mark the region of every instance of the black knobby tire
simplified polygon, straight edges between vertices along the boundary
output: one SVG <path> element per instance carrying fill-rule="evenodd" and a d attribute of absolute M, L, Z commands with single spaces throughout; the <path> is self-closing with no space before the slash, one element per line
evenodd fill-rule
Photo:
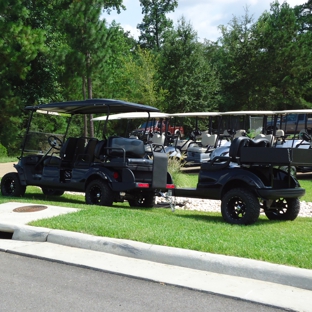
<path fill-rule="evenodd" d="M 300 211 L 300 202 L 298 198 L 291 198 L 283 199 L 285 198 L 282 198 L 275 200 L 270 207 L 270 209 L 265 211 L 265 214 L 269 220 L 279 220 L 286 221 L 288 220 L 293 221 L 298 215 Z"/>
<path fill-rule="evenodd" d="M 21 185 L 18 173 L 12 172 L 13 173 L 8 173 L 3 176 L 1 180 L 1 192 L 3 196 L 8 196 L 21 197 L 25 194 L 26 186 L 22 185 Z"/>
<path fill-rule="evenodd" d="M 95 205 L 108 206 L 112 206 L 113 204 L 114 198 L 114 194 L 110 187 L 109 187 L 108 183 L 100 179 L 96 179 L 96 180 L 91 181 L 87 186 L 85 194 L 85 200 L 87 204 Z"/>
<path fill-rule="evenodd" d="M 60 196 L 64 194 L 64 191 L 51 188 L 47 188 L 43 187 L 41 188 L 44 195 L 51 196 Z"/>
<path fill-rule="evenodd" d="M 260 204 L 258 199 L 255 194 L 251 191 L 247 189 L 241 188 L 234 188 L 229 191 L 223 196 L 221 204 L 221 212 L 224 220 L 229 223 L 232 224 L 247 225 L 255 223 L 258 219 L 260 214 Z"/>
<path fill-rule="evenodd" d="M 153 208 L 155 205 L 155 200 L 156 198 L 153 193 L 151 194 L 145 194 L 135 199 L 129 199 L 128 201 L 130 206 L 132 207 L 136 207 Z"/>

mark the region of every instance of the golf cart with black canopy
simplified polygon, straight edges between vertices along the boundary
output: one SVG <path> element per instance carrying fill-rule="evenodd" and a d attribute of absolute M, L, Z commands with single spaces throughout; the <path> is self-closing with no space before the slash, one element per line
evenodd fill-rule
<path fill-rule="evenodd" d="M 152 159 L 146 159 L 144 144 L 141 140 L 117 136 L 106 137 L 107 119 L 104 125 L 102 137 L 87 138 L 79 136 L 68 136 L 72 118 L 77 115 L 92 114 L 111 114 L 133 112 L 146 112 L 146 116 L 153 112 L 158 112 L 158 109 L 150 106 L 110 99 L 92 99 L 88 100 L 53 103 L 25 107 L 30 114 L 21 153 L 18 163 L 14 166 L 17 172 L 11 172 L 2 177 L 1 184 L 1 191 L 3 196 L 23 196 L 28 185 L 41 187 L 44 194 L 51 195 L 61 195 L 66 191 L 84 192 L 86 203 L 90 204 L 110 206 L 115 202 L 121 202 L 128 199 L 130 206 L 153 207 L 156 195 L 174 187 L 171 176 L 167 171 L 167 165 L 168 159 L 166 154 L 154 151 Z M 68 120 L 64 135 L 50 133 L 42 133 L 31 128 L 33 118 L 38 113 L 43 113 L 47 116 L 61 117 L 68 116 Z M 41 142 L 38 137 L 43 138 Z"/>

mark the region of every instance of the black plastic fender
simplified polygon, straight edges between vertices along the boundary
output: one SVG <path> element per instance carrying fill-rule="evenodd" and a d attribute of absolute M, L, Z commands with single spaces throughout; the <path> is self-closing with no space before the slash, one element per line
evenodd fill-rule
<path fill-rule="evenodd" d="M 109 169 L 102 167 L 104 168 L 90 168 L 87 173 L 85 177 L 85 189 L 90 180 L 92 180 L 96 178 L 100 178 L 109 182 L 110 183 L 116 181 L 113 176 L 113 172 L 111 170 L 107 170 Z"/>
<path fill-rule="evenodd" d="M 220 193 L 220 198 L 222 198 L 222 196 L 227 190 L 233 186 L 237 187 L 241 186 L 239 184 L 243 184 L 243 186 L 248 185 L 249 188 L 254 190 L 264 188 L 266 187 L 261 178 L 252 172 L 248 170 L 237 167 L 230 169 L 228 174 L 221 177 L 220 182 L 221 186 Z"/>
<path fill-rule="evenodd" d="M 21 185 L 27 185 L 26 180 L 27 182 L 27 177 L 26 177 L 24 169 L 20 164 L 20 162 L 17 164 L 12 165 L 14 166 L 19 176 L 20 181 Z"/>

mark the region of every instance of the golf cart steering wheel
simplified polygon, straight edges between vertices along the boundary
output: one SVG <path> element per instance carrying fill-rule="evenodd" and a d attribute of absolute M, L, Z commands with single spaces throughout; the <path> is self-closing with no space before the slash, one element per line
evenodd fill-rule
<path fill-rule="evenodd" d="M 54 136 L 49 136 L 48 138 L 48 142 L 52 149 L 53 148 L 57 150 L 60 150 L 62 146 L 62 142 L 58 137 Z"/>
<path fill-rule="evenodd" d="M 311 142 L 312 138 L 311 137 L 308 133 L 304 131 L 305 132 L 301 132 L 301 137 L 304 141 L 309 142 Z"/>

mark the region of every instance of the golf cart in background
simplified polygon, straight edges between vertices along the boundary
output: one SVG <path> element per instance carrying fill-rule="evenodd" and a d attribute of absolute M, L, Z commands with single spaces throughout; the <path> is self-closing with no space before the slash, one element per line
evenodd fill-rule
<path fill-rule="evenodd" d="M 248 137 L 254 139 L 260 139 L 265 138 L 271 143 L 273 142 L 273 138 L 272 134 L 266 132 L 266 124 L 272 120 L 274 120 L 275 112 L 271 111 L 230 111 L 221 113 L 220 123 L 218 131 L 218 140 L 217 147 L 212 151 L 211 158 L 219 156 L 228 156 L 229 152 L 230 146 L 233 140 L 238 137 Z"/>
<path fill-rule="evenodd" d="M 175 138 L 180 138 L 184 137 L 184 130 L 182 126 L 178 126 L 170 124 L 170 119 L 171 115 L 163 113 L 158 115 L 152 115 L 153 119 L 145 122 L 138 127 L 138 128 L 131 131 L 130 136 L 136 136 L 141 139 L 150 140 L 153 136 L 153 134 L 159 134 L 164 136 L 163 146 L 166 140 L 170 139 L 170 137 Z"/>
<path fill-rule="evenodd" d="M 172 179 L 167 170 L 168 159 L 166 154 L 153 151 L 153 159 L 145 159 L 145 149 L 143 141 L 126 137 L 114 136 L 106 136 L 108 116 L 112 113 L 144 112 L 148 116 L 153 112 L 159 112 L 156 108 L 148 106 L 116 100 L 102 99 L 92 99 L 92 100 L 64 102 L 45 104 L 34 106 L 28 106 L 24 109 L 30 114 L 21 153 L 18 163 L 14 166 L 17 172 L 11 172 L 3 176 L 1 183 L 1 191 L 3 196 L 23 196 L 28 185 L 40 187 L 45 195 L 61 195 L 66 191 L 85 192 L 85 200 L 87 204 L 110 206 L 115 202 L 122 202 L 127 199 L 130 206 L 153 207 L 156 195 L 163 193 L 174 187 Z M 79 118 L 86 114 L 107 114 L 101 137 L 83 138 L 80 133 L 71 132 L 71 122 L 73 118 Z M 54 118 L 55 129 L 59 129 L 61 123 L 59 118 L 66 118 L 67 124 L 64 128 L 64 133 L 47 132 L 46 126 L 50 125 L 42 119 L 39 128 L 32 129 L 34 119 L 40 113 L 45 112 L 44 118 Z"/>
<path fill-rule="evenodd" d="M 266 126 L 267 130 L 273 134 L 277 130 L 282 130 L 285 135 L 299 134 L 301 131 L 305 131 L 311 134 L 312 132 L 312 109 L 298 109 L 296 110 L 290 110 L 276 111 L 276 119 L 268 121 Z"/>
<path fill-rule="evenodd" d="M 285 148 L 312 149 L 312 109 L 302 109 L 298 110 L 292 110 L 276 111 L 276 117 L 272 125 L 272 122 L 267 125 L 275 139 L 275 146 L 278 148 Z M 312 172 L 312 166 L 298 166 L 295 168 L 297 172 Z"/>
<path fill-rule="evenodd" d="M 165 153 L 170 157 L 182 158 L 181 151 L 173 146 L 174 138 L 180 138 L 184 133 L 183 127 L 170 126 L 170 114 L 163 113 L 159 112 L 153 112 L 149 113 L 149 117 L 146 112 L 132 112 L 128 113 L 113 114 L 108 116 L 108 120 L 127 120 L 127 128 L 128 130 L 134 120 L 136 121 L 145 120 L 140 127 L 130 132 L 127 130 L 125 136 L 142 140 L 145 144 L 146 156 L 151 158 L 153 150 Z M 106 120 L 107 116 L 101 116 L 91 119 L 94 121 L 99 121 Z M 160 120 L 163 125 L 166 125 L 165 128 L 156 127 Z M 168 129 L 170 129 L 175 134 L 171 134 Z"/>
<path fill-rule="evenodd" d="M 209 160 L 212 150 L 216 147 L 217 143 L 217 130 L 219 121 L 220 113 L 216 112 L 191 112 L 187 113 L 178 113 L 170 115 L 175 118 L 189 118 L 194 121 L 194 126 L 187 139 L 181 140 L 175 140 L 174 145 L 182 151 L 186 155 L 185 162 L 185 166 L 197 166 L 204 162 Z"/>
<path fill-rule="evenodd" d="M 156 125 L 157 120 L 159 117 L 162 121 L 164 118 L 168 118 L 168 114 L 160 112 L 153 112 L 149 113 L 145 112 L 128 112 L 124 113 L 112 114 L 108 116 L 101 116 L 92 118 L 93 121 L 119 120 L 126 120 L 127 124 L 126 130 L 124 136 L 127 137 L 136 138 L 141 140 L 145 143 L 149 143 L 152 141 L 151 138 L 154 137 L 154 141 L 160 144 L 164 145 L 165 141 L 165 132 L 161 130 L 161 133 L 155 128 L 151 125 Z M 135 124 L 144 121 L 139 128 L 138 131 L 131 130 L 133 126 L 135 120 Z M 158 136 L 156 134 L 162 134 L 162 137 Z M 155 133 L 155 137 L 153 134 Z"/>

